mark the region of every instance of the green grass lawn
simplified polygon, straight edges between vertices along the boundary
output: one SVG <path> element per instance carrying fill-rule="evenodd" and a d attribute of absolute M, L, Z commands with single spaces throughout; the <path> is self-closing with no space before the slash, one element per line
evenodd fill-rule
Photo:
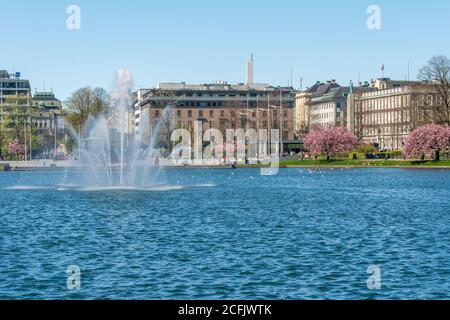
<path fill-rule="evenodd" d="M 346 167 L 350 166 L 379 167 L 397 167 L 395 166 L 404 167 L 450 167 L 450 160 L 438 161 L 440 162 L 432 161 L 423 161 L 395 160 L 355 160 L 346 159 L 342 160 L 306 160 L 302 161 L 298 160 L 282 161 L 280 163 L 280 167 L 295 166 L 316 166 L 320 167 L 333 166 L 341 166 Z M 238 167 L 246 168 L 253 167 L 260 167 L 263 165 L 239 165 Z"/>
<path fill-rule="evenodd" d="M 328 161 L 324 160 L 309 160 L 299 161 L 301 160 L 293 161 L 281 161 L 279 166 L 345 166 L 374 166 L 372 167 L 381 166 L 402 166 L 412 167 L 417 166 L 421 167 L 450 166 L 450 160 L 435 162 L 437 161 L 424 161 L 394 160 L 352 160 L 346 159 L 344 160 L 332 160 Z"/>

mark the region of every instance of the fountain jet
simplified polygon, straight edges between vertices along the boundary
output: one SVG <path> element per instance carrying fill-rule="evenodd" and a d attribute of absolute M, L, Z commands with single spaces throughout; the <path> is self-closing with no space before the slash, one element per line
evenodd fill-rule
<path fill-rule="evenodd" d="M 143 127 L 151 128 L 151 135 L 144 135 L 142 131 L 137 136 L 132 127 L 132 121 L 134 117 L 134 111 L 132 93 L 133 79 L 130 73 L 124 69 L 118 69 L 115 84 L 111 93 L 111 102 L 108 112 L 95 117 L 90 117 L 83 127 L 79 141 L 80 167 L 83 185 L 101 187 L 145 187 L 160 183 L 160 166 L 156 164 L 161 157 L 160 142 L 162 129 L 172 125 L 171 120 L 172 107 L 168 105 L 158 119 L 152 120 L 149 111 L 143 112 L 142 122 L 146 122 Z M 149 123 L 155 123 L 154 128 Z"/>

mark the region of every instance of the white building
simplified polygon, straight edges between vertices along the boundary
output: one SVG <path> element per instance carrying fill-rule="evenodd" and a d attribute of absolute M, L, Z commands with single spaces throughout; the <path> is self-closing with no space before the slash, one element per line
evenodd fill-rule
<path fill-rule="evenodd" d="M 322 95 L 315 96 L 311 98 L 309 106 L 310 110 L 310 128 L 326 128 L 346 125 L 346 104 L 347 96 L 350 91 L 350 87 L 336 87 L 338 88 L 333 88 L 328 92 Z"/>
<path fill-rule="evenodd" d="M 31 91 L 30 84 L 29 80 L 20 79 L 21 75 L 19 71 L 14 74 L 10 74 L 5 70 L 0 70 L 0 104 L 5 103 L 8 96 L 18 96 L 31 97 Z"/>

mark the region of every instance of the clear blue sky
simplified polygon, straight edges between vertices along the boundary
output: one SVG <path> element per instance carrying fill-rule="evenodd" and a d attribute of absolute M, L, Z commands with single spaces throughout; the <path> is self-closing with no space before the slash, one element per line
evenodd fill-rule
<path fill-rule="evenodd" d="M 380 66 L 386 64 L 385 76 L 404 80 L 409 60 L 411 67 L 411 78 L 415 77 L 419 68 L 433 55 L 440 54 L 450 55 L 450 25 L 448 16 L 450 5 L 448 0 L 413 1 L 399 0 L 302 1 L 298 0 L 267 1 L 263 0 L 229 0 L 225 1 L 205 0 L 126 1 L 86 0 L 60 1 L 52 0 L 0 0 L 1 15 L 0 68 L 22 72 L 23 77 L 31 80 L 33 89 L 42 90 L 44 81 L 47 89 L 53 87 L 58 97 L 64 99 L 77 88 L 88 85 L 111 88 L 115 72 L 120 66 L 129 69 L 134 76 L 136 88 L 156 86 L 159 82 L 180 81 L 200 83 L 222 80 L 234 83 L 245 81 L 245 63 L 251 53 L 255 54 L 255 81 L 277 85 L 286 85 L 290 79 L 290 67 L 294 72 L 294 86 L 298 87 L 301 74 L 305 87 L 319 80 L 337 79 L 343 86 L 351 79 L 357 81 L 359 72 L 362 81 L 380 77 Z M 81 31 L 69 31 L 66 27 L 66 7 L 75 3 L 81 7 Z M 366 9 L 371 3 L 381 7 L 382 29 L 378 31 L 368 30 Z"/>

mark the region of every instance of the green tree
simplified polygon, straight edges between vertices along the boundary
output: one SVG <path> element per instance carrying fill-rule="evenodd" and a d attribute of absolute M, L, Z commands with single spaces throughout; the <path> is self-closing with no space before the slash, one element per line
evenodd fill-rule
<path fill-rule="evenodd" d="M 90 116 L 96 116 L 102 113 L 106 113 L 109 111 L 110 101 L 110 97 L 104 88 L 97 88 L 85 87 L 77 90 L 71 95 L 66 103 L 67 120 L 76 130 L 80 130 L 89 117 Z"/>
<path fill-rule="evenodd" d="M 5 103 L 1 107 L 0 112 L 1 116 L 0 127 L 0 155 L 3 157 L 8 155 L 7 150 L 8 144 L 15 140 L 24 145 L 26 140 L 25 135 L 25 127 L 30 118 L 32 111 L 32 107 L 31 98 L 27 96 L 8 96 Z"/>
<path fill-rule="evenodd" d="M 450 125 L 450 59 L 445 56 L 435 56 L 430 59 L 427 64 L 419 72 L 418 78 L 428 83 L 438 94 L 441 100 L 440 104 L 435 103 L 432 107 L 434 112 L 435 122 L 438 124 L 443 124 Z"/>

